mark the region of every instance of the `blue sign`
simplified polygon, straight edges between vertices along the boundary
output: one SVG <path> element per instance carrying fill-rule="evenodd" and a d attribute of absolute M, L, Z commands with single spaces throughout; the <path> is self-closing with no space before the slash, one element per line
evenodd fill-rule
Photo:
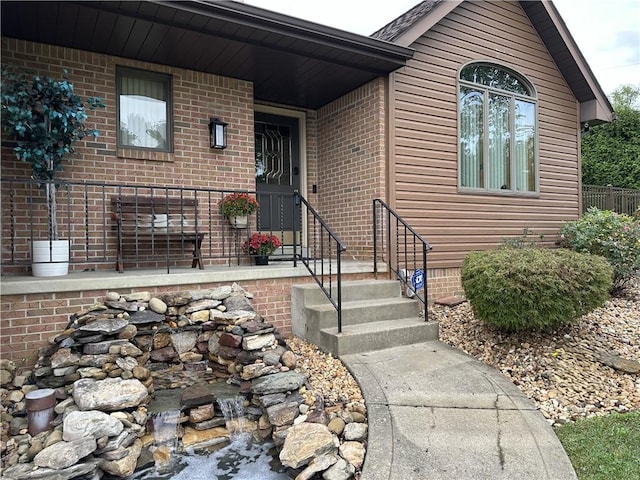
<path fill-rule="evenodd" d="M 414 290 L 420 289 L 424 287 L 425 282 L 425 278 L 424 271 L 419 269 L 413 273 L 413 274 L 411 278 L 411 284 Z"/>

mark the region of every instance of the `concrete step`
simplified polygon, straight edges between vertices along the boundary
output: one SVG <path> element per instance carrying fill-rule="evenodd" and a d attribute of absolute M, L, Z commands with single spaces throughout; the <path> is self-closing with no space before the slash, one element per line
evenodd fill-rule
<path fill-rule="evenodd" d="M 342 300 L 342 332 L 338 334 L 337 311 L 316 284 L 297 285 L 292 287 L 292 328 L 293 334 L 301 337 L 328 352 L 338 355 L 374 350 L 438 339 L 438 322 L 426 322 L 418 317 L 421 307 L 417 300 L 403 297 L 400 288 L 400 282 L 393 280 L 362 280 L 343 283 Z"/>
<path fill-rule="evenodd" d="M 363 324 L 344 326 L 341 333 L 337 332 L 337 327 L 325 328 L 320 331 L 321 346 L 336 356 L 359 353 L 384 349 L 398 346 L 437 340 L 439 333 L 439 322 L 427 322 L 416 317 L 381 321 Z"/>
<path fill-rule="evenodd" d="M 342 298 L 343 302 L 372 299 L 376 299 L 392 297 L 399 297 L 401 294 L 399 281 L 393 280 L 382 280 L 368 279 L 370 280 L 350 281 L 342 282 Z M 330 305 L 328 299 L 315 282 L 310 284 L 294 285 L 292 288 L 292 302 L 294 297 L 297 297 L 297 301 L 306 306 L 327 304 L 325 305 Z M 337 290 L 337 284 L 333 283 L 332 287 Z"/>
<path fill-rule="evenodd" d="M 388 297 L 373 299 L 342 302 L 342 326 L 352 325 L 411 317 L 418 318 L 419 308 L 417 301 L 400 297 Z M 311 305 L 306 307 L 307 321 L 313 328 L 322 329 L 337 326 L 337 311 L 330 303 L 320 305 Z"/>

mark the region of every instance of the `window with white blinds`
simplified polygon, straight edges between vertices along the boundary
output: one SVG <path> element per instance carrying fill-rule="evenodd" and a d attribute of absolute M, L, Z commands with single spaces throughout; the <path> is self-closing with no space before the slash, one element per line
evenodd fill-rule
<path fill-rule="evenodd" d="M 460 71 L 459 96 L 459 185 L 461 189 L 492 192 L 534 193 L 538 190 L 537 171 L 536 97 L 533 87 L 519 74 L 501 66 L 478 62 L 467 65 Z"/>
<path fill-rule="evenodd" d="M 166 152 L 172 151 L 171 128 L 171 77 L 167 75 L 122 67 L 117 69 L 118 119 L 118 146 L 125 148 L 140 148 L 156 150 Z"/>

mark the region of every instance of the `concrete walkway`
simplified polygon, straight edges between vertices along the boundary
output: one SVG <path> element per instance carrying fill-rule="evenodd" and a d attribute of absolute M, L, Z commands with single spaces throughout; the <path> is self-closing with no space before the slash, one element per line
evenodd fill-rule
<path fill-rule="evenodd" d="M 341 357 L 361 386 L 368 410 L 369 436 L 362 480 L 434 480 L 438 479 L 473 480 L 513 479 L 518 480 L 546 479 L 551 480 L 577 479 L 571 464 L 552 428 L 527 397 L 498 371 L 459 351 L 437 341 L 433 341 L 378 351 L 347 355 Z"/>

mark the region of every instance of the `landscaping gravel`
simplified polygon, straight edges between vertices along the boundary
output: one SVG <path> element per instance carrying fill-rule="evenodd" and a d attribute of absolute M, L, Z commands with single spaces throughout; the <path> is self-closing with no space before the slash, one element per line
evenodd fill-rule
<path fill-rule="evenodd" d="M 454 307 L 436 306 L 430 310 L 430 319 L 440 321 L 440 340 L 469 354 L 500 371 L 532 399 L 551 424 L 562 424 L 579 418 L 640 409 L 640 289 L 635 288 L 624 298 L 612 298 L 601 307 L 584 316 L 576 323 L 548 332 L 523 332 L 515 334 L 506 334 L 476 319 L 469 304 L 465 303 Z M 616 360 L 616 368 L 607 366 Z M 624 368 L 630 373 L 617 369 Z"/>
<path fill-rule="evenodd" d="M 625 298 L 612 298 L 601 307 L 581 318 L 577 323 L 546 332 L 523 332 L 515 334 L 505 334 L 475 318 L 469 304 L 465 302 L 455 307 L 435 306 L 429 309 L 430 320 L 440 321 L 440 340 L 473 356 L 481 361 L 498 369 L 531 398 L 551 424 L 562 424 L 579 418 L 640 409 L 640 372 L 629 373 L 611 367 L 612 359 L 621 361 L 625 368 L 632 369 L 640 365 L 640 289 L 637 285 Z M 359 387 L 341 361 L 320 351 L 317 347 L 293 336 L 286 341 L 300 359 L 299 368 L 310 375 L 309 383 L 311 390 L 307 395 L 322 398 L 326 405 L 364 403 Z"/>

